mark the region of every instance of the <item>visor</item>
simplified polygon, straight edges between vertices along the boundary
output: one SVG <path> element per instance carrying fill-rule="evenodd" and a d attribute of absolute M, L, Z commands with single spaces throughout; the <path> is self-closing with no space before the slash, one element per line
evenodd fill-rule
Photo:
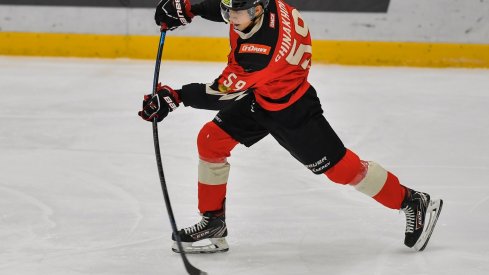
<path fill-rule="evenodd" d="M 220 5 L 221 11 L 221 15 L 225 22 L 228 23 L 229 23 L 230 17 L 230 12 L 231 10 L 236 11 L 246 11 L 246 12 L 250 17 L 250 18 L 252 21 L 255 17 L 255 8 L 253 7 L 249 8 L 245 8 L 235 9 L 237 8 L 232 9 L 228 6 L 224 4 L 221 1 Z"/>

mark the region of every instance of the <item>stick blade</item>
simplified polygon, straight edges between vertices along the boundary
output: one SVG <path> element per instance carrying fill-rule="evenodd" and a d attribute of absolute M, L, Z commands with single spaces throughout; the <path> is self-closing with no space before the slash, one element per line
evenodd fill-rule
<path fill-rule="evenodd" d="M 182 253 L 181 255 L 183 256 L 185 267 L 188 273 L 188 274 L 193 275 L 207 275 L 208 273 L 201 270 L 192 265 L 187 259 L 184 255 L 186 254 Z"/>

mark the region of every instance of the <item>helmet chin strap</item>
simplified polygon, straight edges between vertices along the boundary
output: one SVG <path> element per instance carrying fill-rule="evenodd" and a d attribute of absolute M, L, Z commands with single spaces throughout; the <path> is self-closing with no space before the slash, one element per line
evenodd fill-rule
<path fill-rule="evenodd" d="M 256 15 L 256 7 L 251 7 L 253 8 L 248 9 L 248 13 L 252 22 L 253 22 L 252 26 L 254 26 L 257 22 L 260 17 L 264 14 L 264 10 L 258 15 Z"/>

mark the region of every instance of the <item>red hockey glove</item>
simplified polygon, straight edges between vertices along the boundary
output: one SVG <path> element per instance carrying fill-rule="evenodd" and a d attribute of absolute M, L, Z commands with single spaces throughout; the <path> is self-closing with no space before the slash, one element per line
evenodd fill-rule
<path fill-rule="evenodd" d="M 156 94 L 154 96 L 150 95 L 145 95 L 144 97 L 142 110 L 138 112 L 138 115 L 144 119 L 144 120 L 151 121 L 156 117 L 157 122 L 161 122 L 168 114 L 170 112 L 176 109 L 179 105 L 180 101 L 178 93 L 168 86 L 162 86 L 159 82 Z"/>
<path fill-rule="evenodd" d="M 194 16 L 191 12 L 191 5 L 189 0 L 161 0 L 157 6 L 155 14 L 155 21 L 157 25 L 165 26 L 166 29 L 173 30 L 180 26 L 189 24 Z"/>

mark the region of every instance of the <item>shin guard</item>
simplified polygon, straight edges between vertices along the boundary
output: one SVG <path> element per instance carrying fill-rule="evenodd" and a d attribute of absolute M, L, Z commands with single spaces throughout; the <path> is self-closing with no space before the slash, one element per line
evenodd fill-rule
<path fill-rule="evenodd" d="M 202 214 L 208 211 L 213 211 L 221 209 L 223 203 L 226 195 L 226 187 L 230 169 L 230 165 L 227 161 L 231 150 L 239 143 L 231 137 L 213 122 L 208 122 L 200 131 L 197 142 L 199 154 L 199 165 L 198 176 L 199 180 L 198 185 L 199 210 Z"/>
<path fill-rule="evenodd" d="M 349 150 L 347 152 L 343 158 L 334 166 L 325 173 L 329 179 L 336 183 L 352 185 L 358 191 L 371 197 L 388 208 L 399 209 L 403 200 L 405 193 L 405 187 L 402 186 L 396 176 L 384 169 L 383 167 L 376 163 L 371 161 L 367 162 L 361 160 L 356 154 Z"/>

